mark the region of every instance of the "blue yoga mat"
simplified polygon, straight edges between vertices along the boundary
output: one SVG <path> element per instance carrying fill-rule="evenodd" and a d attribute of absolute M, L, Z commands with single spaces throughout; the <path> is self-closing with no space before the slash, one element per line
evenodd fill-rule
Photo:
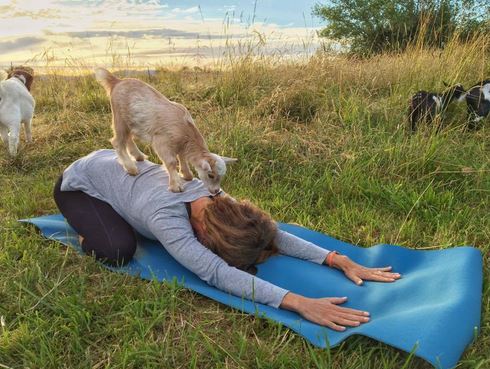
<path fill-rule="evenodd" d="M 170 280 L 176 278 L 188 288 L 212 299 L 249 313 L 263 315 L 288 327 L 318 347 L 333 347 L 351 335 L 364 335 L 418 356 L 428 361 L 437 368 L 445 369 L 454 367 L 465 349 L 477 336 L 480 325 L 482 278 L 482 259 L 480 250 L 470 247 L 460 247 L 434 251 L 419 251 L 391 245 L 379 245 L 368 248 L 357 247 L 322 234 L 294 225 L 280 224 L 280 228 L 318 245 L 347 255 L 356 262 L 370 267 L 390 265 L 404 276 L 400 281 L 388 284 L 367 282 L 362 286 L 357 286 L 346 278 L 340 271 L 283 255 L 275 256 L 259 266 L 257 276 L 296 293 L 311 297 L 335 297 L 348 296 L 348 302 L 342 306 L 366 310 L 371 313 L 371 321 L 356 328 L 349 328 L 343 332 L 333 331 L 307 321 L 295 313 L 256 303 L 233 296 L 208 285 L 173 259 L 158 242 L 139 237 L 136 254 L 127 266 L 119 268 L 106 267 L 113 271 L 138 276 L 144 279 Z M 40 228 L 44 236 L 80 250 L 77 235 L 60 214 L 24 220 Z"/>

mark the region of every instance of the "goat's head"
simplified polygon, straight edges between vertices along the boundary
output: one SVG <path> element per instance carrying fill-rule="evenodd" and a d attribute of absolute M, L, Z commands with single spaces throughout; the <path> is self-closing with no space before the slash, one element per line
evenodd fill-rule
<path fill-rule="evenodd" d="M 462 84 L 458 84 L 451 86 L 450 86 L 445 82 L 443 82 L 444 84 L 447 88 L 444 94 L 448 103 L 453 100 L 462 101 L 464 100 L 466 94 L 466 90 L 464 88 Z"/>
<path fill-rule="evenodd" d="M 16 77 L 18 79 L 25 85 L 29 92 L 31 90 L 31 86 L 33 81 L 33 77 L 32 73 L 25 69 L 11 69 L 8 74 L 8 78 Z"/>
<path fill-rule="evenodd" d="M 220 183 L 222 179 L 226 172 L 226 167 L 227 163 L 234 162 L 238 160 L 233 158 L 222 157 L 216 154 L 210 153 L 201 159 L 196 167 L 197 172 L 199 177 L 202 181 L 211 194 L 217 194 L 220 190 Z"/>

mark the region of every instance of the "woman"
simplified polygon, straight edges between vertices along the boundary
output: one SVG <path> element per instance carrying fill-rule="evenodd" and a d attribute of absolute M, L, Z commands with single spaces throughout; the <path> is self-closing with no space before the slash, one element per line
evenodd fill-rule
<path fill-rule="evenodd" d="M 339 331 L 369 321 L 369 313 L 362 311 L 338 306 L 346 301 L 347 297 L 311 299 L 298 295 L 253 276 L 254 266 L 276 252 L 341 269 L 354 283 L 361 284 L 363 279 L 384 282 L 392 282 L 401 277 L 398 273 L 390 273 L 391 267 L 379 268 L 365 268 L 351 261 L 348 257 L 331 252 L 278 229 L 272 219 L 261 210 L 247 202 L 239 202 L 221 193 L 213 197 L 198 179 L 187 182 L 182 193 L 168 192 L 168 174 L 161 166 L 147 161 L 137 163 L 139 175 L 130 177 L 117 161 L 117 156 L 113 150 L 98 150 L 76 161 L 67 168 L 55 186 L 54 195 L 58 207 L 69 223 L 81 237 L 83 250 L 99 259 L 111 264 L 124 264 L 130 260 L 136 250 L 136 240 L 134 230 L 148 238 L 158 240 L 177 261 L 208 283 L 226 292 L 272 306 L 294 311 L 311 321 Z"/>

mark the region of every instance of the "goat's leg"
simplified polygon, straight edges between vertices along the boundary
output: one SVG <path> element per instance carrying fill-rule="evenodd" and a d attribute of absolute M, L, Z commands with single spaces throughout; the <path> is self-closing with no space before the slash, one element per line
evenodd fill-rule
<path fill-rule="evenodd" d="M 143 153 L 141 152 L 134 141 L 133 137 L 132 136 L 128 138 L 127 143 L 127 148 L 130 155 L 133 156 L 136 161 L 143 161 L 148 157 Z"/>
<path fill-rule="evenodd" d="M 484 100 L 479 103 L 477 111 L 475 112 L 475 116 L 473 122 L 473 128 L 474 130 L 478 130 L 482 128 L 484 124 L 479 123 L 490 115 L 490 102 L 487 101 L 489 100 Z"/>
<path fill-rule="evenodd" d="M 127 143 L 131 136 L 128 128 L 125 123 L 119 115 L 113 110 L 113 126 L 114 136 L 111 140 L 112 145 L 116 151 L 118 158 L 118 160 L 120 163 L 129 174 L 134 176 L 138 174 L 138 170 L 136 164 L 129 155 L 127 149 Z"/>
<path fill-rule="evenodd" d="M 17 151 L 19 142 L 20 127 L 20 123 L 16 125 L 11 125 L 10 130 L 8 136 L 9 148 L 9 152 L 12 157 L 14 157 L 17 155 Z"/>
<path fill-rule="evenodd" d="M 187 160 L 186 160 L 180 155 L 178 156 L 179 160 L 181 173 L 182 173 L 183 177 L 186 181 L 189 181 L 193 179 L 193 175 L 191 170 L 189 167 Z"/>
<path fill-rule="evenodd" d="M 173 192 L 183 192 L 183 180 L 180 176 L 177 169 L 177 155 L 171 150 L 167 148 L 165 140 L 157 136 L 153 138 L 152 146 L 154 150 L 163 163 L 164 163 L 169 176 L 169 190 Z"/>
<path fill-rule="evenodd" d="M 482 125 L 479 122 L 485 118 L 476 114 L 474 114 L 471 120 L 468 125 L 468 129 L 471 130 L 475 131 L 480 129 Z"/>
<path fill-rule="evenodd" d="M 468 105 L 467 112 L 467 114 L 468 112 L 466 129 L 470 131 L 476 130 L 478 123 L 481 119 L 478 115 L 474 108 L 470 105 Z"/>
<path fill-rule="evenodd" d="M 30 120 L 24 123 L 25 127 L 24 126 L 25 130 L 26 141 L 30 143 L 31 141 L 32 143 L 32 119 L 28 119 Z"/>
<path fill-rule="evenodd" d="M 418 112 L 412 112 L 409 117 L 410 119 L 410 125 L 411 133 L 415 133 L 417 129 L 417 123 L 419 119 Z"/>
<path fill-rule="evenodd" d="M 0 136 L 2 140 L 2 142 L 8 145 L 8 132 L 9 132 L 7 127 L 0 123 Z"/>

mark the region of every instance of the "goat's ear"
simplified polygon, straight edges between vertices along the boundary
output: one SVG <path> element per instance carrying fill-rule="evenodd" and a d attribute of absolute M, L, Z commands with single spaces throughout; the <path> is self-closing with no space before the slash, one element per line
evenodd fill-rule
<path fill-rule="evenodd" d="M 233 158 L 222 156 L 221 157 L 226 164 L 228 164 L 233 163 L 238 161 L 238 159 L 237 158 Z"/>
<path fill-rule="evenodd" d="M 203 171 L 208 172 L 212 172 L 211 167 L 208 161 L 206 160 L 201 160 L 199 164 L 200 167 Z"/>

